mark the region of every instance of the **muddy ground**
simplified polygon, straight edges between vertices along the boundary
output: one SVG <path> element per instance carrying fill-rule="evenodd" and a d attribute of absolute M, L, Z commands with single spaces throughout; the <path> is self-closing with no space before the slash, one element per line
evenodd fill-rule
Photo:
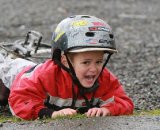
<path fill-rule="evenodd" d="M 108 67 L 120 80 L 129 96 L 133 99 L 136 110 L 148 110 L 160 108 L 160 42 L 160 1 L 158 0 L 87 0 L 79 0 L 81 1 L 73 0 L 68 1 L 66 0 L 0 0 L 0 42 L 5 41 L 13 41 L 24 36 L 28 30 L 35 30 L 41 32 L 43 35 L 43 40 L 48 43 L 50 43 L 52 32 L 57 24 L 59 22 L 64 18 L 71 15 L 80 14 L 88 14 L 96 16 L 105 20 L 112 26 L 116 39 L 118 53 L 114 55 L 108 65 Z M 135 129 L 160 129 L 159 117 L 143 117 L 139 118 L 135 117 L 109 117 L 105 118 L 101 118 L 78 120 L 74 121 L 72 120 L 58 121 L 42 124 L 31 123 L 22 125 L 16 125 L 13 123 L 4 123 L 0 129 L 20 129 L 29 126 L 34 129 L 40 129 L 46 126 L 48 130 L 52 128 L 55 129 L 115 129 L 128 129 L 126 128 Z M 156 123 L 158 124 L 154 125 L 159 127 L 159 128 L 152 126 Z"/>
<path fill-rule="evenodd" d="M 56 120 L 48 122 L 43 121 L 41 122 L 37 121 L 31 122 L 10 123 L 11 124 L 7 123 L 3 124 L 3 127 L 0 127 L 0 130 L 42 130 L 159 130 L 160 128 L 160 117 L 150 117 L 147 116 L 145 117 L 104 117 L 92 118 L 80 119 L 68 120 L 70 119 Z"/>

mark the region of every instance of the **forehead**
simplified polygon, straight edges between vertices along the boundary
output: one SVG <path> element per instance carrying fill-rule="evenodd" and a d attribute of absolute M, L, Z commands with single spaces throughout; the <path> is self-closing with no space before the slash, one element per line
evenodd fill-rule
<path fill-rule="evenodd" d="M 103 58 L 104 54 L 104 52 L 102 51 L 90 51 L 86 52 L 74 53 L 71 53 L 72 57 L 75 59 L 88 59 L 89 58 L 90 59 Z"/>

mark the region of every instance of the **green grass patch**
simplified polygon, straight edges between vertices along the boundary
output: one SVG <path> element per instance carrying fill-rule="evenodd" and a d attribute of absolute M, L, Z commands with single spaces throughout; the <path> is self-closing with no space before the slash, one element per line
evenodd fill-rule
<path fill-rule="evenodd" d="M 68 116 L 60 116 L 54 119 L 82 119 L 87 118 L 85 114 L 76 114 L 78 115 Z"/>
<path fill-rule="evenodd" d="M 155 116 L 160 116 L 160 109 L 157 109 L 153 110 L 143 110 L 137 111 L 135 110 L 133 115 L 140 116 L 146 115 Z"/>
<path fill-rule="evenodd" d="M 51 118 L 37 119 L 36 121 L 48 122 L 53 120 L 57 120 L 70 119 L 70 120 L 75 119 L 82 119 L 87 118 L 86 115 L 82 114 L 76 114 L 78 115 L 70 116 L 59 116 L 55 118 L 51 119 Z M 0 116 L 0 123 L 11 122 L 22 122 L 26 120 L 24 120 L 20 119 L 13 116 Z"/>
<path fill-rule="evenodd" d="M 66 116 L 59 116 L 55 118 L 51 118 L 39 119 L 36 121 L 48 122 L 54 120 L 62 120 L 67 119 L 71 120 L 78 119 L 82 119 L 87 118 L 85 114 L 76 114 L 78 115 Z"/>
<path fill-rule="evenodd" d="M 70 116 L 60 116 L 53 119 L 49 118 L 41 119 L 37 119 L 36 121 L 44 122 L 48 122 L 53 120 L 57 120 L 70 119 L 68 120 L 77 119 L 82 119 L 87 118 L 86 115 L 82 114 L 76 114 L 78 115 Z M 133 116 L 160 116 L 160 109 L 155 109 L 157 110 L 143 110 L 137 111 L 135 110 L 133 114 Z M 0 114 L 0 123 L 9 122 L 20 122 L 24 121 L 24 120 L 16 118 L 17 117 L 11 116 L 3 116 L 5 115 L 1 116 Z"/>
<path fill-rule="evenodd" d="M 13 116 L 0 116 L 0 123 L 11 122 L 18 122 L 22 121 L 22 120 Z"/>

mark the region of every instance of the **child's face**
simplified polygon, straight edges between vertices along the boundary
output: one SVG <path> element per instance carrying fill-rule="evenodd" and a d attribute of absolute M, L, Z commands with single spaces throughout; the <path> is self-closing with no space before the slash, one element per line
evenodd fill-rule
<path fill-rule="evenodd" d="M 74 53 L 72 57 L 71 55 L 72 64 L 74 68 L 76 75 L 80 82 L 84 87 L 88 88 L 92 87 L 92 86 L 98 77 L 102 69 L 104 58 L 103 60 L 104 54 L 104 52 L 100 51 L 92 51 L 90 52 L 83 52 L 75 54 Z"/>

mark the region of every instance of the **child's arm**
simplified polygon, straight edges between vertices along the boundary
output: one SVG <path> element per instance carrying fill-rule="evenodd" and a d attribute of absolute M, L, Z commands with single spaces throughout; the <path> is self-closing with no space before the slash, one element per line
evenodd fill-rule
<path fill-rule="evenodd" d="M 100 93 L 104 96 L 101 97 L 101 101 L 100 108 L 93 108 L 89 109 L 86 113 L 87 117 L 92 117 L 97 116 L 95 117 L 102 116 L 108 116 L 112 115 L 116 116 L 119 115 L 123 115 L 132 114 L 133 110 L 133 103 L 131 99 L 127 96 L 122 86 L 119 82 L 117 78 L 113 75 L 110 73 L 105 73 L 107 74 L 103 77 L 102 78 L 100 82 L 101 87 L 98 91 L 99 95 Z"/>
<path fill-rule="evenodd" d="M 122 85 L 120 84 L 118 80 L 114 75 L 110 73 L 110 80 L 108 92 L 106 92 L 106 93 L 102 98 L 103 101 L 104 99 L 104 104 L 101 105 L 101 107 L 105 107 L 106 108 L 110 111 L 111 115 L 117 116 L 118 115 L 123 115 L 132 114 L 133 112 L 134 106 L 132 101 L 127 95 L 124 90 Z M 107 101 L 108 99 L 111 101 Z M 106 101 L 106 104 L 105 102 Z"/>
<path fill-rule="evenodd" d="M 13 85 L 16 85 L 11 88 L 11 92 L 9 98 L 9 103 L 11 110 L 12 114 L 19 118 L 27 120 L 30 120 L 38 118 L 38 113 L 39 115 L 40 110 L 45 109 L 44 102 L 45 98 L 46 98 L 45 94 L 41 91 L 39 87 L 38 88 L 36 83 L 36 86 L 34 83 L 30 82 L 26 82 L 26 81 L 22 79 L 21 81 L 20 79 L 20 83 L 18 82 Z"/>
<path fill-rule="evenodd" d="M 48 87 L 52 86 L 53 84 L 54 83 L 50 83 L 49 80 L 53 82 L 53 76 L 51 80 L 50 78 L 51 76 L 46 78 L 46 80 L 44 80 L 43 75 L 45 74 L 41 74 L 37 71 L 39 71 L 38 67 L 35 72 L 34 70 L 34 73 L 23 73 L 27 70 L 25 70 L 18 75 L 12 85 L 10 94 L 9 99 L 9 103 L 11 110 L 12 114 L 20 118 L 28 120 L 38 118 L 40 110 L 43 114 L 40 116 L 51 116 L 53 111 L 53 110 L 48 109 L 44 104 L 44 102 L 47 97 L 47 92 L 45 87 L 48 85 Z"/>

